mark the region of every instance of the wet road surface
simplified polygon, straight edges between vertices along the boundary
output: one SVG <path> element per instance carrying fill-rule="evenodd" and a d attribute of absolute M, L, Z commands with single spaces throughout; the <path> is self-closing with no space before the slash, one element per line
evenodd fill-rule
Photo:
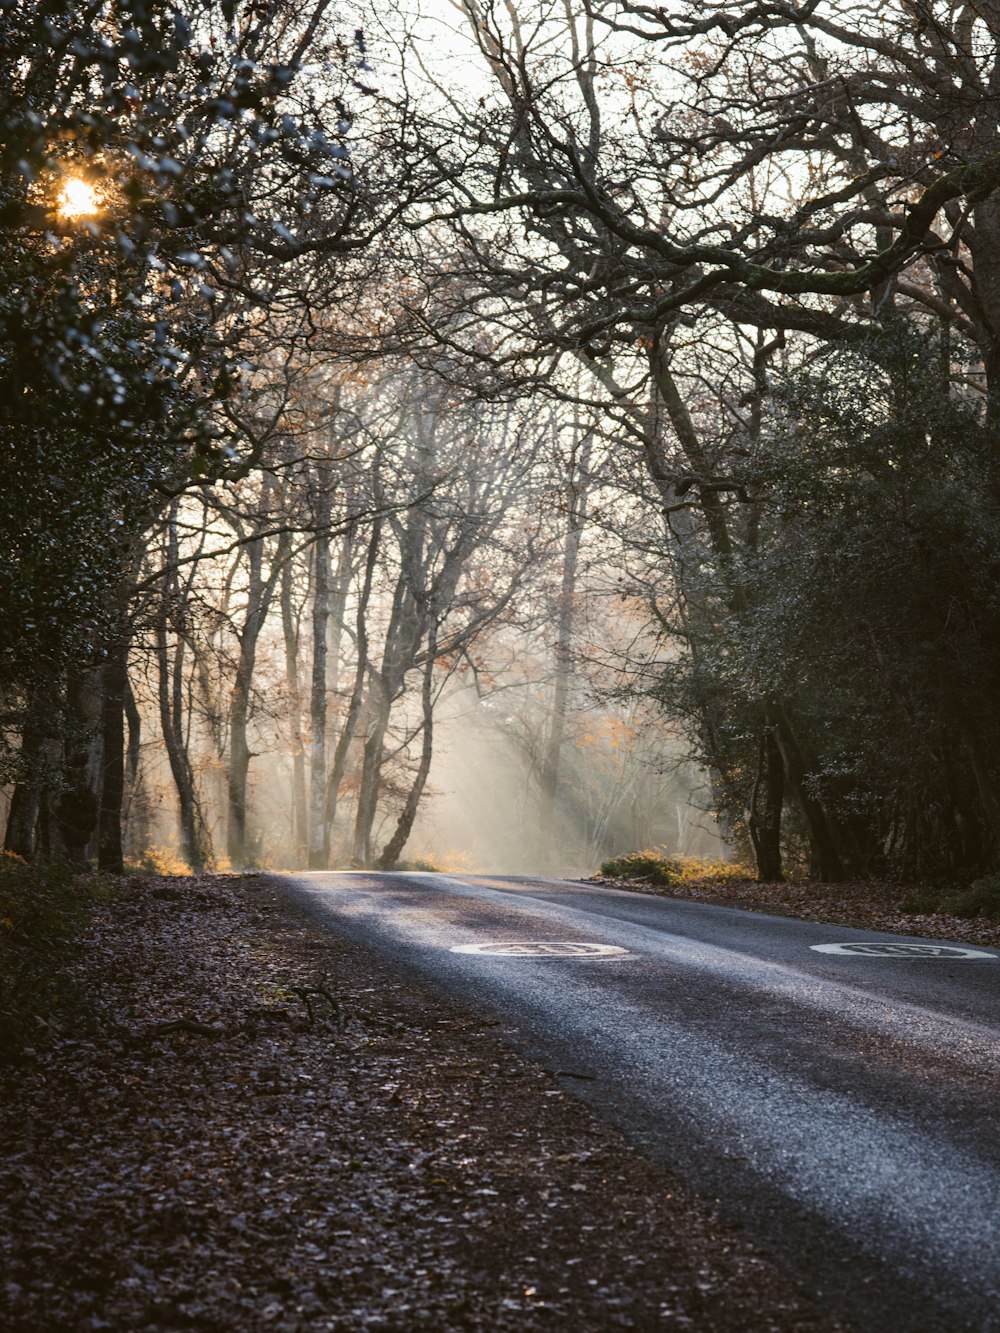
<path fill-rule="evenodd" d="M 781 1257 L 832 1315 L 859 1329 L 1000 1329 L 1000 959 L 998 951 L 829 926 L 559 881 L 505 877 L 331 872 L 282 877 L 281 884 L 334 930 L 392 960 L 403 972 L 503 1020 L 510 1043 L 559 1072 L 565 1087 L 625 1128 L 646 1151 L 671 1165 L 690 1186 L 719 1201 L 725 1216 Z"/>

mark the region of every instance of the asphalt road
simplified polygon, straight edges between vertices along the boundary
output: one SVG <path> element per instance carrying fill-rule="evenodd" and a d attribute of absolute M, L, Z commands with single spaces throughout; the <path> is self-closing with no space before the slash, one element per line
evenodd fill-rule
<path fill-rule="evenodd" d="M 510 1042 L 558 1072 L 566 1089 L 594 1104 L 699 1191 L 719 1200 L 723 1212 L 797 1271 L 830 1314 L 861 1330 L 1000 1330 L 1000 963 L 998 951 L 890 936 L 557 881 L 424 874 L 320 873 L 283 878 L 284 886 L 338 932 L 391 959 L 402 972 L 504 1020 Z"/>

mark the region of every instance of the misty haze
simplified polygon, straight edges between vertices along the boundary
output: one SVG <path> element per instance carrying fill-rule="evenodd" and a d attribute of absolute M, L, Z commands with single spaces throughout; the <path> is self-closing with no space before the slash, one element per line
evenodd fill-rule
<path fill-rule="evenodd" d="M 11 1331 L 318 1333 L 693 1329 L 706 1333 L 1000 1333 L 1000 1134 L 1000 353 L 1000 0 L 39 0 L 0 0 L 0 1127 L 0 1327 Z"/>

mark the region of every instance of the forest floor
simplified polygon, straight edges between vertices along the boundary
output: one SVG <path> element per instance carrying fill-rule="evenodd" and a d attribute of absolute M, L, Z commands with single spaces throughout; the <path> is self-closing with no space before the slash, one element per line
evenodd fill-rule
<path fill-rule="evenodd" d="M 753 879 L 705 878 L 665 889 L 637 882 L 596 876 L 588 882 L 644 893 L 715 904 L 732 908 L 877 931 L 1000 947 L 1000 922 L 981 918 L 966 918 L 942 911 L 913 911 L 910 906 L 925 893 L 918 887 L 874 881 L 828 884 L 811 882 L 759 883 Z"/>
<path fill-rule="evenodd" d="M 506 1047 L 497 1023 L 410 985 L 363 951 L 324 931 L 287 901 L 265 877 L 204 875 L 197 878 L 137 876 L 97 908 L 63 983 L 68 999 L 0 1069 L 0 1325 L 6 1330 L 240 1330 L 581 1329 L 827 1330 L 835 1327 L 774 1261 L 566 1091 L 566 1077 L 523 1060 Z M 816 917 L 907 932 L 931 934 L 929 926 L 876 909 L 859 885 L 839 912 L 831 890 L 727 885 L 685 886 L 683 896 Z M 948 936 L 997 944 L 999 932 L 960 925 Z"/>

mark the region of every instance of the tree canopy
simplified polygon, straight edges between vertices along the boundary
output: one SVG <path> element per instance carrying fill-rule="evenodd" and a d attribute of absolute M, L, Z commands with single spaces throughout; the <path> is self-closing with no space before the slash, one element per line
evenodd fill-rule
<path fill-rule="evenodd" d="M 729 0 L 711 7 L 586 0 L 580 7 L 460 0 L 424 16 L 388 8 L 351 21 L 327 0 L 270 5 L 222 0 L 3 3 L 0 103 L 0 691 L 9 847 L 123 861 L 120 837 L 147 838 L 156 762 L 141 760 L 141 735 L 155 734 L 189 862 L 265 855 L 256 758 L 279 753 L 289 855 L 395 863 L 432 795 L 436 722 L 470 708 L 539 797 L 539 819 L 589 829 L 593 791 L 574 766 L 597 731 L 608 737 L 638 708 L 666 768 L 699 764 L 716 819 L 767 879 L 799 866 L 819 875 L 967 876 L 1000 870 L 996 574 L 1000 279 L 997 14 L 962 3 Z M 490 712 L 506 691 L 522 711 Z"/>

